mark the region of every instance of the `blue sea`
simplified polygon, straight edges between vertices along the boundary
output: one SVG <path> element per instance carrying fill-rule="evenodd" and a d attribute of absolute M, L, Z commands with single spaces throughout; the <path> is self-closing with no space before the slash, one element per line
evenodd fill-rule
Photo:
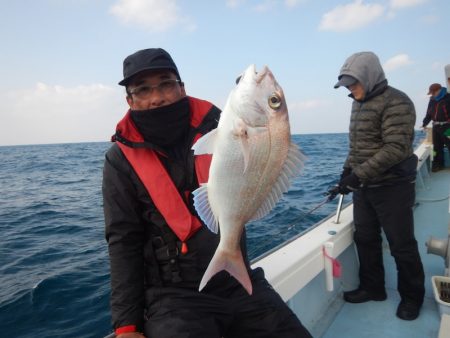
<path fill-rule="evenodd" d="M 111 332 L 109 301 L 109 269 L 107 247 L 104 236 L 101 184 L 104 155 L 111 143 L 89 143 L 13 146 L 0 146 L 0 336 L 9 338 L 30 337 L 60 338 L 83 337 L 102 338 Z M 315 207 L 325 200 L 324 192 L 337 182 L 348 148 L 348 134 L 293 135 L 293 139 L 301 148 L 307 159 L 303 173 L 294 182 L 291 188 L 267 217 L 247 225 L 248 241 L 250 256 L 254 258 L 302 232 L 336 210 L 337 200 L 326 203 L 312 212 Z M 424 136 L 418 132 L 416 142 Z"/>

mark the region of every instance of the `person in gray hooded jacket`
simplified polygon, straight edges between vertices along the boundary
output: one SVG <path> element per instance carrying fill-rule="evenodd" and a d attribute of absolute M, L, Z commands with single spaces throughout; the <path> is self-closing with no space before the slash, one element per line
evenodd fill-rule
<path fill-rule="evenodd" d="M 358 288 L 344 293 L 344 298 L 347 302 L 360 303 L 372 300 L 381 301 L 386 299 L 381 230 L 383 230 L 389 243 L 391 253 L 395 260 L 398 272 L 398 290 L 401 300 L 396 313 L 399 318 L 412 321 L 418 317 L 424 296 L 424 272 L 414 233 L 413 206 L 415 199 L 415 181 L 417 162 L 417 157 L 413 152 L 414 126 L 416 118 L 414 105 L 406 94 L 388 85 L 383 69 L 377 56 L 371 52 L 359 52 L 348 57 L 341 69 L 335 88 L 345 86 L 351 93 L 349 97 L 353 99 L 349 132 L 349 150 L 340 180 L 335 192 L 346 194 L 353 192 L 353 205 L 355 231 L 354 238 L 360 262 L 359 273 L 360 283 Z"/>

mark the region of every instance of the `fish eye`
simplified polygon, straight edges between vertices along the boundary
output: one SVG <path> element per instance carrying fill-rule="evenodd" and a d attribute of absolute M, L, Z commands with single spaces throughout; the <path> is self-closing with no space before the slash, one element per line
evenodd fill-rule
<path fill-rule="evenodd" d="M 236 85 L 239 83 L 242 77 L 242 75 L 239 75 L 236 79 L 235 81 Z"/>
<path fill-rule="evenodd" d="M 278 94 L 274 93 L 273 94 L 269 96 L 268 102 L 269 106 L 273 109 L 279 109 L 282 103 L 281 98 Z"/>

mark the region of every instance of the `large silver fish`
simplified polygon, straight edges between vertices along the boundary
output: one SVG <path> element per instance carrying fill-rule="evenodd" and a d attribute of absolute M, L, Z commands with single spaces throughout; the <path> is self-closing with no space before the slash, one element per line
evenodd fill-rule
<path fill-rule="evenodd" d="M 269 68 L 265 66 L 258 74 L 252 64 L 246 70 L 229 96 L 217 128 L 202 137 L 193 147 L 195 154 L 213 153 L 208 182 L 194 191 L 194 205 L 200 217 L 212 232 L 218 233 L 220 226 L 220 242 L 199 286 L 200 291 L 214 275 L 222 270 L 226 270 L 240 282 L 250 295 L 252 293 L 252 286 L 240 248 L 240 240 L 244 227 L 247 222 L 261 218 L 269 213 L 289 186 L 290 179 L 299 174 L 304 158 L 296 145 L 291 142 L 290 128 L 287 108 L 282 88 L 278 84 Z"/>

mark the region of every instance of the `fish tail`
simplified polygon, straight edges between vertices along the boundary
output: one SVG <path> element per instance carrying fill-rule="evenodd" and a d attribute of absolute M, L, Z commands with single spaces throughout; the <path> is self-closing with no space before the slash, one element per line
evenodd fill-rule
<path fill-rule="evenodd" d="M 244 288 L 250 296 L 252 293 L 252 284 L 240 250 L 232 253 L 228 253 L 223 250 L 218 249 L 215 253 L 207 269 L 204 274 L 199 287 L 199 292 L 203 289 L 211 278 L 220 271 L 225 270 L 229 272 Z"/>

